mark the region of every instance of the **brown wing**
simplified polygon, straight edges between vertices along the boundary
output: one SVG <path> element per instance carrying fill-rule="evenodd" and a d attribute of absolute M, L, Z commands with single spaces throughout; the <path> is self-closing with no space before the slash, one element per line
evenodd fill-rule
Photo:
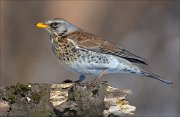
<path fill-rule="evenodd" d="M 67 34 L 68 39 L 70 39 L 74 41 L 78 46 L 78 47 L 82 49 L 86 49 L 96 52 L 106 54 L 114 55 L 125 59 L 131 62 L 138 63 L 147 64 L 145 60 L 145 59 L 142 58 L 135 55 L 120 47 L 116 45 L 104 40 L 100 37 L 90 33 L 82 31 L 78 32 L 74 32 L 68 35 Z"/>

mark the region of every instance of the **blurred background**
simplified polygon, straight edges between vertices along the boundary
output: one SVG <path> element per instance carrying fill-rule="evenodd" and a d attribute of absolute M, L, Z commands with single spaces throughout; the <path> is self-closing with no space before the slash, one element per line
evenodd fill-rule
<path fill-rule="evenodd" d="M 103 37 L 107 40 L 119 45 L 133 53 L 142 57 L 148 60 L 148 66 L 138 65 L 147 70 L 153 72 L 166 78 L 173 82 L 173 85 L 167 85 L 155 80 L 130 74 L 112 74 L 104 75 L 102 80 L 106 80 L 113 86 L 125 89 L 131 89 L 133 93 L 132 95 L 128 97 L 130 103 L 137 107 L 135 116 L 148 116 L 169 117 L 180 116 L 179 107 L 179 60 L 180 16 L 179 5 L 178 1 L 130 1 L 126 1 L 121 1 L 42 1 L 1 1 L 1 7 L 0 11 L 1 19 L 0 26 L 1 30 L 0 39 L 0 50 L 1 69 L 0 86 L 14 85 L 18 82 L 25 83 L 59 83 L 68 78 L 68 79 L 77 80 L 79 76 L 76 73 L 69 71 L 59 64 L 58 60 L 52 52 L 48 34 L 43 30 L 35 28 L 34 23 L 54 18 L 63 18 L 89 32 L 91 32 Z M 87 81 L 93 80 L 94 76 L 88 76 Z"/>

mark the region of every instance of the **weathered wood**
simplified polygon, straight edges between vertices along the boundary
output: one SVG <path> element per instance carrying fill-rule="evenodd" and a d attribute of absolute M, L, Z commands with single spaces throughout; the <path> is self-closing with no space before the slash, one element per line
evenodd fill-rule
<path fill-rule="evenodd" d="M 130 106 L 128 102 L 125 98 L 126 96 L 131 94 L 131 90 L 122 90 L 115 88 L 111 87 L 108 83 L 104 82 L 98 82 L 95 84 L 88 83 L 82 84 L 73 83 L 69 82 L 70 83 L 66 83 L 56 84 L 48 85 L 50 84 L 43 84 L 39 83 L 31 84 L 17 84 L 16 86 L 4 87 L 0 87 L 0 116 L 23 116 L 27 115 L 36 116 L 56 116 L 69 117 L 73 116 L 82 117 L 92 117 L 102 116 L 106 117 L 111 115 L 112 116 L 132 115 L 136 108 L 134 106 Z"/>

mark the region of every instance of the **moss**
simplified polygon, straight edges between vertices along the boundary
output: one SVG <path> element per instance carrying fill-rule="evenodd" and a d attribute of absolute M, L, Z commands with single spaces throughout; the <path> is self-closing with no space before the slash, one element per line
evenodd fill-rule
<path fill-rule="evenodd" d="M 34 103 L 38 104 L 40 102 L 41 98 L 41 97 L 40 93 L 34 92 L 32 92 L 31 98 Z"/>
<path fill-rule="evenodd" d="M 28 84 L 19 84 L 18 82 L 16 86 L 12 86 L 13 89 L 14 87 L 14 94 L 19 94 L 21 92 L 26 92 L 31 91 L 31 86 L 30 88 Z"/>
<path fill-rule="evenodd" d="M 12 103 L 10 104 L 15 103 L 16 97 L 16 95 L 12 94 L 13 95 L 9 95 L 7 101 L 8 99 L 8 102 Z"/>
<path fill-rule="evenodd" d="M 50 95 L 49 85 L 45 84 L 19 84 L 19 83 L 14 86 L 5 87 L 0 89 L 0 98 L 9 102 L 11 110 L 8 113 L 9 116 L 13 116 L 24 115 L 22 116 L 28 115 L 42 117 L 48 117 L 55 116 L 52 106 L 49 102 L 49 93 Z M 28 101 L 27 98 L 28 98 L 32 99 Z M 39 103 L 42 102 L 44 103 Z"/>
<path fill-rule="evenodd" d="M 16 95 L 15 95 L 10 91 L 8 89 L 8 91 L 4 93 L 4 91 L 1 95 L 0 98 L 2 98 L 2 99 L 11 103 L 14 103 L 16 99 Z"/>
<path fill-rule="evenodd" d="M 8 87 L 6 87 L 6 92 L 1 95 L 1 97 L 12 104 L 13 102 L 14 104 L 18 95 L 23 96 L 29 93 L 27 92 L 30 91 L 31 91 L 31 87 L 29 87 L 29 84 L 21 84 L 17 83 L 17 85 Z"/>

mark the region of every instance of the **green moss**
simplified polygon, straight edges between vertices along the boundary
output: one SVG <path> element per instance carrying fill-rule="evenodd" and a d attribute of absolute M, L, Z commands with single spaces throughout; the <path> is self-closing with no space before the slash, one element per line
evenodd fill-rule
<path fill-rule="evenodd" d="M 31 86 L 30 88 L 28 84 L 19 84 L 18 82 L 16 86 L 12 86 L 13 89 L 14 87 L 14 94 L 19 94 L 21 92 L 26 92 L 31 91 Z"/>
<path fill-rule="evenodd" d="M 16 97 L 15 95 L 10 95 L 9 94 L 8 99 L 10 102 L 14 102 Z"/>
<path fill-rule="evenodd" d="M 17 96 L 13 94 L 8 96 L 8 101 L 11 103 L 15 103 L 16 97 Z"/>
<path fill-rule="evenodd" d="M 40 102 L 41 98 L 41 97 L 40 93 L 34 92 L 32 92 L 31 98 L 34 103 L 38 104 Z"/>
<path fill-rule="evenodd" d="M 6 91 L 2 96 L 4 99 L 11 103 L 15 103 L 15 101 L 17 97 L 17 95 L 25 95 L 29 92 L 27 91 L 31 91 L 31 87 L 29 87 L 29 84 L 19 84 L 18 82 L 16 86 L 14 86 L 6 87 Z"/>
<path fill-rule="evenodd" d="M 55 115 L 52 106 L 49 102 L 49 85 L 43 84 L 18 84 L 14 86 L 5 87 L 4 89 L 0 89 L 0 98 L 9 102 L 11 110 L 8 113 L 9 116 L 15 116 L 19 115 L 23 116 L 28 115 L 40 117 L 55 117 Z M 27 99 L 27 97 L 31 99 L 29 102 Z M 41 103 L 42 102 L 44 103 Z"/>

